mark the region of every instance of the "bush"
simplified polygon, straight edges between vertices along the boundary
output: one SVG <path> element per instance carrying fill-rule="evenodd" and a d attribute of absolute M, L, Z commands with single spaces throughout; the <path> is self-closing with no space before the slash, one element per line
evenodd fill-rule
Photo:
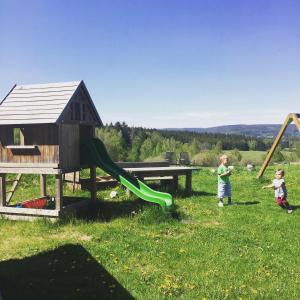
<path fill-rule="evenodd" d="M 271 162 L 275 162 L 275 163 L 279 162 L 283 162 L 285 159 L 283 155 L 279 149 L 276 149 L 272 157 Z"/>
<path fill-rule="evenodd" d="M 278 147 L 273 154 L 272 159 L 271 157 L 271 162 L 269 163 L 279 163 L 285 161 L 285 157 L 284 156 Z M 264 155 L 263 154 L 263 159 L 264 161 L 267 156 L 269 152 L 269 151 Z"/>
<path fill-rule="evenodd" d="M 202 166 L 211 167 L 215 167 L 219 165 L 219 154 L 214 151 L 205 151 L 199 153 L 195 156 L 193 158 L 193 162 L 198 165 Z"/>
<path fill-rule="evenodd" d="M 228 156 L 229 158 L 229 163 L 232 165 L 238 165 L 241 160 L 242 160 L 242 156 L 238 149 L 235 149 L 231 151 L 230 152 Z"/>

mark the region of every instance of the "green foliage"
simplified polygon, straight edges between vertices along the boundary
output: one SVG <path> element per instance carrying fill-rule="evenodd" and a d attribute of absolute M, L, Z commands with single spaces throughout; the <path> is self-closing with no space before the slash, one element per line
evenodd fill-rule
<path fill-rule="evenodd" d="M 208 151 L 204 151 L 199 153 L 195 156 L 194 156 L 192 160 L 193 160 L 194 164 L 201 166 L 208 167 L 214 167 L 218 166 L 219 162 L 219 153 L 216 152 L 212 150 Z"/>
<path fill-rule="evenodd" d="M 273 154 L 271 161 L 272 162 L 273 162 L 277 163 L 282 162 L 284 161 L 284 157 L 279 148 L 277 148 Z"/>
<path fill-rule="evenodd" d="M 107 125 L 103 128 L 97 130 L 97 136 L 102 139 L 114 161 L 115 160 L 141 161 L 164 157 L 165 152 L 170 151 L 175 152 L 177 157 L 179 157 L 180 152 L 188 152 L 190 157 L 195 157 L 195 161 L 198 161 L 205 165 L 212 164 L 216 157 L 224 151 L 233 150 L 231 154 L 233 163 L 241 163 L 241 157 L 237 151 L 260 150 L 265 150 L 270 147 L 272 140 L 268 139 L 261 139 L 238 135 L 204 133 L 200 133 L 185 131 L 175 131 L 165 130 L 147 129 L 139 127 L 130 127 L 124 122 Z M 214 153 L 207 152 L 209 149 Z M 243 158 L 243 163 L 246 161 Z"/>
<path fill-rule="evenodd" d="M 139 161 L 140 159 L 140 152 L 141 146 L 143 142 L 140 136 L 135 136 L 132 142 L 132 146 L 129 152 L 128 157 L 128 161 Z"/>
<path fill-rule="evenodd" d="M 230 164 L 237 165 L 242 159 L 242 155 L 239 151 L 238 149 L 235 149 L 229 152 L 229 154 Z"/>
<path fill-rule="evenodd" d="M 100 128 L 96 130 L 96 136 L 102 140 L 106 147 L 109 154 L 114 161 L 120 161 L 125 160 L 126 156 L 126 153 L 124 140 L 121 132 L 116 130 L 116 129 L 109 127 Z"/>
<path fill-rule="evenodd" d="M 250 151 L 254 151 L 256 149 L 257 145 L 257 141 L 255 140 L 249 140 L 247 143 Z"/>
<path fill-rule="evenodd" d="M 212 151 L 216 154 L 221 154 L 222 150 L 222 143 L 223 142 L 219 141 L 212 147 Z"/>
<path fill-rule="evenodd" d="M 300 157 L 300 141 L 298 141 L 294 143 L 295 150 L 296 154 L 298 157 L 299 159 Z"/>

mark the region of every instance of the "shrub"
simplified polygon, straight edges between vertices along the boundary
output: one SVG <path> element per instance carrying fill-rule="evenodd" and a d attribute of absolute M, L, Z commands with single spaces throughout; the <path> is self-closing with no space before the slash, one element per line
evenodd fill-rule
<path fill-rule="evenodd" d="M 273 154 L 271 161 L 271 163 L 279 163 L 285 161 L 285 158 L 279 148 L 277 148 Z M 267 155 L 268 155 L 269 151 L 264 155 L 263 154 L 263 159 L 264 161 Z"/>
<path fill-rule="evenodd" d="M 229 156 L 229 161 L 230 161 L 229 163 L 233 165 L 238 165 L 241 160 L 242 160 L 242 156 L 238 149 L 235 149 L 231 151 L 230 152 L 228 156 Z"/>
<path fill-rule="evenodd" d="M 207 166 L 214 167 L 218 166 L 219 162 L 219 154 L 214 151 L 210 150 L 212 151 L 206 151 L 198 153 L 197 155 L 193 157 L 193 162 L 198 165 L 203 166 Z"/>

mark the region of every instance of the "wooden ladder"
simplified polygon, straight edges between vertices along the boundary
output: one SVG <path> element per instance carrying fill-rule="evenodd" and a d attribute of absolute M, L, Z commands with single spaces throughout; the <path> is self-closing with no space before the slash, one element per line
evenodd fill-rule
<path fill-rule="evenodd" d="M 22 174 L 17 174 L 17 175 L 16 179 L 15 179 L 11 181 L 7 181 L 9 182 L 13 182 L 13 184 L 11 189 L 8 193 L 6 201 L 7 206 L 8 205 L 12 198 L 14 194 L 14 192 L 15 192 L 20 181 L 22 176 Z"/>

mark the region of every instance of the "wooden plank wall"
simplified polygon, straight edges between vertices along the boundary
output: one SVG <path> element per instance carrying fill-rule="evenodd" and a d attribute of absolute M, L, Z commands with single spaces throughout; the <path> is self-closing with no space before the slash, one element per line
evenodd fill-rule
<path fill-rule="evenodd" d="M 78 123 L 88 125 L 95 124 L 96 121 L 97 123 L 97 118 L 94 113 L 93 108 L 87 98 L 87 97 L 82 89 L 78 89 L 74 95 L 73 94 L 72 100 L 67 107 L 65 111 L 62 116 L 63 116 L 63 122 L 68 123 Z M 78 106 L 79 109 L 76 115 L 76 106 Z"/>
<path fill-rule="evenodd" d="M 60 163 L 60 167 L 65 169 L 69 169 L 78 168 L 80 165 L 80 132 L 78 124 L 63 124 L 59 126 L 59 141 L 60 147 L 59 151 Z"/>
<path fill-rule="evenodd" d="M 13 145 L 13 127 L 17 128 L 19 126 L 0 126 L 0 163 L 14 163 L 12 164 L 21 163 L 41 164 L 46 163 L 59 163 L 58 129 L 58 126 L 53 124 L 40 124 L 38 125 L 25 125 L 21 127 L 24 128 L 24 139 L 25 145 L 37 145 L 37 148 L 33 150 L 21 150 L 23 149 L 16 150 L 6 148 L 7 145 Z"/>

